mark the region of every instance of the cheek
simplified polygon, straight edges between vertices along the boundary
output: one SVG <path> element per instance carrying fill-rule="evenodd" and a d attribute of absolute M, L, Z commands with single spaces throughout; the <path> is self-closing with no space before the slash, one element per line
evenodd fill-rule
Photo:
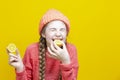
<path fill-rule="evenodd" d="M 46 33 L 46 38 L 49 37 L 47 38 L 52 38 L 53 34 L 51 33 Z"/>
<path fill-rule="evenodd" d="M 67 36 L 66 35 L 63 35 L 63 40 L 65 43 Z"/>
<path fill-rule="evenodd" d="M 47 36 L 46 37 L 46 42 L 48 47 L 50 45 L 52 41 L 51 37 Z"/>
<path fill-rule="evenodd" d="M 62 34 L 65 39 L 67 37 L 67 33 L 64 33 Z"/>
<path fill-rule="evenodd" d="M 46 36 L 46 41 L 48 41 L 48 42 L 52 40 L 52 35 L 50 34 L 46 34 L 45 38 Z"/>

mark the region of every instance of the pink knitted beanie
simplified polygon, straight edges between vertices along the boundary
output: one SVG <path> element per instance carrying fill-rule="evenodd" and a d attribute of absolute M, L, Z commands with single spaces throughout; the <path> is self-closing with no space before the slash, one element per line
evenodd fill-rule
<path fill-rule="evenodd" d="M 40 34 L 42 30 L 45 26 L 46 24 L 54 20 L 58 20 L 63 21 L 66 25 L 68 31 L 69 33 L 70 25 L 68 18 L 65 16 L 60 12 L 54 9 L 51 9 L 47 11 L 43 16 L 40 22 L 39 27 L 39 34 Z"/>

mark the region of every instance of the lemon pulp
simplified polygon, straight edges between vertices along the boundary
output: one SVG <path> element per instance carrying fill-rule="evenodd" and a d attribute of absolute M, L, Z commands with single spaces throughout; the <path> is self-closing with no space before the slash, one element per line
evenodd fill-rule
<path fill-rule="evenodd" d="M 58 40 L 56 40 L 54 41 L 57 46 L 61 47 L 62 45 L 62 41 Z"/>
<path fill-rule="evenodd" d="M 10 43 L 7 47 L 8 51 L 12 53 L 16 51 L 16 45 L 14 43 Z"/>

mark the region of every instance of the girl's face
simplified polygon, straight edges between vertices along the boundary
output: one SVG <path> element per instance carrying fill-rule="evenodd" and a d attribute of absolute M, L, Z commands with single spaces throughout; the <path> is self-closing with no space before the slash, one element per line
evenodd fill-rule
<path fill-rule="evenodd" d="M 47 24 L 45 28 L 45 32 L 43 33 L 42 34 L 43 37 L 46 38 L 47 46 L 51 46 L 50 45 L 53 41 L 57 39 L 58 40 L 60 40 L 64 42 L 66 41 L 67 31 L 66 26 L 62 21 L 56 20 L 54 21 L 52 21 Z"/>

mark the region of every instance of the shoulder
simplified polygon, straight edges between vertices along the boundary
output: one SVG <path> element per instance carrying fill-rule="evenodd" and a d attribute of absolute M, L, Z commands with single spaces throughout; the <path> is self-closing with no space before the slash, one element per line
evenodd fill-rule
<path fill-rule="evenodd" d="M 39 49 L 39 43 L 37 42 L 35 43 L 33 43 L 29 45 L 26 49 L 25 53 L 28 54 L 34 54 L 38 53 Z"/>
<path fill-rule="evenodd" d="M 76 46 L 74 44 L 70 43 L 67 42 L 66 45 L 67 49 L 73 49 L 71 50 L 76 49 Z"/>
<path fill-rule="evenodd" d="M 39 47 L 39 43 L 37 42 L 35 43 L 30 44 L 27 48 L 27 50 L 31 50 Z"/>
<path fill-rule="evenodd" d="M 39 47 L 39 43 L 37 42 L 38 43 L 34 43 L 30 44 L 26 49 L 24 58 L 25 57 L 26 58 L 27 57 L 31 58 L 35 58 L 38 54 L 39 50 L 38 51 Z"/>
<path fill-rule="evenodd" d="M 77 49 L 75 45 L 71 43 L 66 43 L 66 47 L 69 53 L 72 54 L 76 54 L 77 53 Z"/>

